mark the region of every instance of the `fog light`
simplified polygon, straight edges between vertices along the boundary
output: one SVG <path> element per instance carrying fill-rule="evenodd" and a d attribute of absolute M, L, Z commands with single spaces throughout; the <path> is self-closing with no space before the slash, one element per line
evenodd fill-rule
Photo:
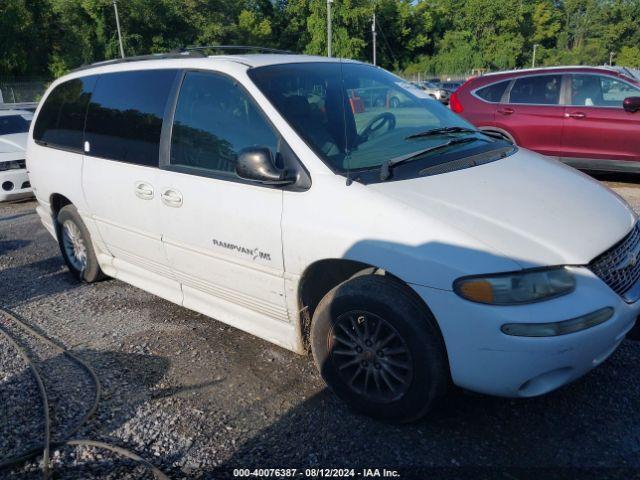
<path fill-rule="evenodd" d="M 9 191 L 13 190 L 14 186 L 13 182 L 9 181 L 6 181 L 2 183 L 2 189 L 5 191 Z"/>
<path fill-rule="evenodd" d="M 508 335 L 530 337 L 545 337 L 565 335 L 590 328 L 605 322 L 613 316 L 614 310 L 612 307 L 606 307 L 579 317 L 565 321 L 548 323 L 518 323 L 506 324 L 501 327 L 501 331 Z"/>

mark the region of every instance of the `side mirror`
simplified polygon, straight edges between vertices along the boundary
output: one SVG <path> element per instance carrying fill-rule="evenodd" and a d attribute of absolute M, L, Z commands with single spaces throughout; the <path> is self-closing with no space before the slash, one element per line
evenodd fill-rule
<path fill-rule="evenodd" d="M 624 110 L 630 113 L 636 113 L 639 109 L 640 111 L 640 98 L 639 96 L 635 96 L 633 97 L 629 97 L 625 98 L 623 102 L 623 106 Z"/>
<path fill-rule="evenodd" d="M 270 149 L 263 147 L 249 147 L 239 152 L 237 159 L 235 171 L 238 176 L 242 178 L 264 184 L 285 186 L 296 182 L 296 177 L 285 170 L 277 167 L 273 159 Z"/>

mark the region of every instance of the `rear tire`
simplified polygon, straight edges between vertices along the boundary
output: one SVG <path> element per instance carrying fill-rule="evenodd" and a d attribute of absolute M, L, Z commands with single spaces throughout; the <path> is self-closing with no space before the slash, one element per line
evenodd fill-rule
<path fill-rule="evenodd" d="M 435 319 L 413 292 L 399 282 L 389 277 L 368 274 L 351 278 L 334 288 L 322 299 L 314 313 L 311 330 L 311 342 L 314 359 L 317 367 L 328 386 L 353 409 L 378 419 L 400 422 L 413 421 L 425 415 L 446 392 L 449 382 L 449 370 L 444 344 Z"/>
<path fill-rule="evenodd" d="M 59 212 L 56 219 L 56 224 L 58 241 L 61 253 L 70 271 L 79 281 L 87 283 L 92 283 L 106 278 L 99 265 L 93 247 L 90 234 L 77 211 L 74 205 L 65 205 Z"/>

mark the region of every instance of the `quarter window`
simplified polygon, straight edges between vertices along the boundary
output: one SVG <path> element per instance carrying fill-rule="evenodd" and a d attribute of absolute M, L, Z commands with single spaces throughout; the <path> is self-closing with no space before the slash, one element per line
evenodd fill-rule
<path fill-rule="evenodd" d="M 505 91 L 511 80 L 501 82 L 491 85 L 487 86 L 476 91 L 476 95 L 488 102 L 494 103 L 498 103 L 500 102 Z"/>
<path fill-rule="evenodd" d="M 165 107 L 177 72 L 176 70 L 145 70 L 106 74 L 99 76 L 88 110 L 85 137 L 90 146 L 90 155 L 98 157 L 149 166 L 159 166 L 159 145 Z"/>
<path fill-rule="evenodd" d="M 596 75 L 579 75 L 572 75 L 571 88 L 571 105 L 576 106 L 622 107 L 623 100 L 627 97 L 640 95 L 640 90 L 624 82 L 615 79 L 611 77 Z"/>
<path fill-rule="evenodd" d="M 82 147 L 84 125 L 87 106 L 96 80 L 95 75 L 68 81 L 57 86 L 48 96 L 38 115 L 34 129 L 34 139 L 40 143 L 80 151 Z"/>
<path fill-rule="evenodd" d="M 175 112 L 172 133 L 170 165 L 195 168 L 226 175 L 235 175 L 236 156 L 243 149 L 255 146 L 268 147 L 276 159 L 278 138 L 244 90 L 235 82 L 228 78 L 220 75 L 197 72 L 188 72 L 184 78 Z"/>
<path fill-rule="evenodd" d="M 512 87 L 510 94 L 510 103 L 525 104 L 550 105 L 555 105 L 559 104 L 561 85 L 561 75 L 540 75 L 538 76 L 527 76 L 516 79 Z"/>

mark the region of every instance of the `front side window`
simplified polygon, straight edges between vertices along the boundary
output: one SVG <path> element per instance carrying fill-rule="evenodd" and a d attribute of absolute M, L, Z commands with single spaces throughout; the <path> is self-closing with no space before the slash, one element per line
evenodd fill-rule
<path fill-rule="evenodd" d="M 379 68 L 357 63 L 319 62 L 271 65 L 249 70 L 249 76 L 296 132 L 334 171 L 341 173 L 352 170 L 380 168 L 388 160 L 438 145 L 458 135 L 466 135 L 477 141 L 457 142 L 448 150 L 439 150 L 431 156 L 433 164 L 440 162 L 438 154 L 454 150 L 461 155 L 487 140 L 472 131 L 474 127 L 429 96 L 426 92 Z M 450 127 L 462 129 L 463 133 L 443 133 L 432 135 L 415 135 L 426 131 Z"/>
<path fill-rule="evenodd" d="M 537 76 L 527 76 L 516 79 L 511 89 L 509 102 L 517 104 L 554 105 L 559 105 L 562 75 L 539 75 Z"/>
<path fill-rule="evenodd" d="M 621 107 L 625 98 L 632 96 L 640 96 L 640 89 L 609 76 L 581 74 L 576 74 L 571 76 L 571 105 L 576 106 Z"/>
<path fill-rule="evenodd" d="M 145 70 L 103 74 L 99 76 L 92 96 L 87 115 L 85 138 L 89 143 L 88 155 L 147 166 L 159 166 L 159 146 L 164 112 L 177 72 L 176 70 Z"/>
<path fill-rule="evenodd" d="M 241 150 L 251 147 L 268 147 L 275 159 L 277 154 L 278 138 L 248 95 L 236 82 L 225 76 L 210 73 L 188 72 L 182 84 L 174 117 L 172 132 L 170 164 L 175 166 L 188 167 L 219 174 L 235 176 L 236 157 Z"/>
<path fill-rule="evenodd" d="M 83 131 L 87 107 L 96 79 L 95 75 L 66 81 L 57 86 L 48 96 L 38 115 L 34 129 L 34 139 L 39 143 L 67 149 L 81 151 L 83 138 Z"/>
<path fill-rule="evenodd" d="M 0 116 L 0 135 L 5 135 L 28 132 L 32 117 L 32 115 L 24 114 L 18 115 L 10 115 Z"/>

